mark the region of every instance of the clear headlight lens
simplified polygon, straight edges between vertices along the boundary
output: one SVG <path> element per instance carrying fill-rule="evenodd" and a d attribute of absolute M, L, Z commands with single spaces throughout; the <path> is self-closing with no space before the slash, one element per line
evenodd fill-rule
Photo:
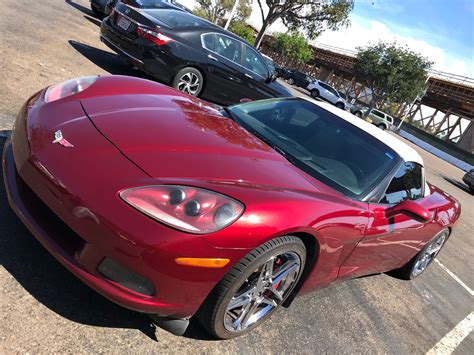
<path fill-rule="evenodd" d="M 189 233 L 202 234 L 215 232 L 224 228 L 238 219 L 242 214 L 244 210 L 244 205 L 237 201 L 227 196 L 211 191 L 195 187 L 172 185 L 156 185 L 129 189 L 120 192 L 120 197 L 126 202 L 138 210 L 156 220 L 175 228 Z"/>
<path fill-rule="evenodd" d="M 98 76 L 89 76 L 85 77 L 77 78 L 66 81 L 59 84 L 50 86 L 46 91 L 44 99 L 46 103 L 55 101 L 78 93 L 86 89 L 92 85 L 98 78 Z"/>

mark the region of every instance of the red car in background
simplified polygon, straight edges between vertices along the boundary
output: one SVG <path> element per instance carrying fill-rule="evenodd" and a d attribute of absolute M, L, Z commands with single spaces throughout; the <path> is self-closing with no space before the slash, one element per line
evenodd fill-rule
<path fill-rule="evenodd" d="M 5 184 L 11 206 L 34 235 L 61 263 L 89 286 L 122 306 L 167 320 L 176 333 L 183 332 L 190 317 L 196 316 L 210 333 L 221 339 L 235 337 L 256 327 L 281 305 L 288 306 L 295 295 L 326 286 L 334 281 L 393 270 L 406 280 L 416 277 L 428 267 L 447 240 L 460 213 L 459 203 L 451 196 L 426 182 L 422 158 L 413 149 L 376 127 L 330 105 L 294 98 L 257 101 L 221 108 L 154 82 L 130 77 L 107 76 L 75 79 L 40 91 L 27 101 L 18 116 L 10 139 L 5 144 L 3 162 Z"/>

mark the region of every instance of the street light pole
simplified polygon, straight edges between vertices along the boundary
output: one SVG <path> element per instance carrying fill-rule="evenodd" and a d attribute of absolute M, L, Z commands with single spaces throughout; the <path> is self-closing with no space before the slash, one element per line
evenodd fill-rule
<path fill-rule="evenodd" d="M 239 0 L 235 0 L 234 4 L 231 11 L 229 15 L 229 17 L 224 27 L 225 30 L 227 30 L 236 11 L 239 3 Z"/>

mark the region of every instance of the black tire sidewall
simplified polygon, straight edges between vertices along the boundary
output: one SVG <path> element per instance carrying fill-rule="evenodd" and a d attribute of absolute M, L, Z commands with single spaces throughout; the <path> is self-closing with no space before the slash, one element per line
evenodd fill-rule
<path fill-rule="evenodd" d="M 319 91 L 317 89 L 313 89 L 312 91 L 311 89 L 311 95 L 314 99 L 315 98 L 319 97 Z"/>
<path fill-rule="evenodd" d="M 205 325 L 212 334 L 217 337 L 223 339 L 228 339 L 245 334 L 269 319 L 272 314 L 274 313 L 275 309 L 259 321 L 241 332 L 231 332 L 226 329 L 224 325 L 224 319 L 227 305 L 246 279 L 253 273 L 255 269 L 272 256 L 280 255 L 285 252 L 296 252 L 300 258 L 301 267 L 298 278 L 291 289 L 287 290 L 285 300 L 299 282 L 304 269 L 306 260 L 306 248 L 299 238 L 290 236 L 273 239 L 272 240 L 255 249 L 243 258 L 226 274 L 217 287 L 225 290 L 223 296 L 218 299 L 212 310 L 213 314 L 211 324 Z M 270 248 L 257 257 L 251 254 L 261 248 L 263 248 L 272 242 L 281 242 L 281 238 L 291 238 L 291 241 L 284 241 L 283 244 Z M 238 275 L 232 282 L 229 287 L 225 286 L 226 280 L 228 280 L 228 276 L 231 271 L 235 272 L 237 269 Z M 251 262 L 240 271 L 238 271 L 244 261 L 251 259 Z M 209 302 L 213 301 L 211 296 Z M 208 311 L 212 308 L 208 306 Z M 280 305 L 285 301 L 283 300 Z"/>
<path fill-rule="evenodd" d="M 177 87 L 179 80 L 184 74 L 190 72 L 195 74 L 198 76 L 200 83 L 199 89 L 196 94 L 194 96 L 198 97 L 201 93 L 204 87 L 204 80 L 203 76 L 199 70 L 195 68 L 191 67 L 187 67 L 182 69 L 174 76 L 172 83 L 172 87 L 179 91 Z"/>

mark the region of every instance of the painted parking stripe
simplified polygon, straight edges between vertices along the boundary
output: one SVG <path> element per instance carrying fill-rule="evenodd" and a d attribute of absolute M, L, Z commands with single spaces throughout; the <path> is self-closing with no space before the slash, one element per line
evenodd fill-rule
<path fill-rule="evenodd" d="M 451 354 L 462 341 L 473 331 L 474 327 L 474 312 L 471 312 L 469 315 L 456 325 L 456 327 L 449 332 L 432 348 L 428 351 L 426 355 L 440 355 Z"/>
<path fill-rule="evenodd" d="M 436 259 L 435 258 L 435 262 L 447 273 L 460 285 L 469 292 L 471 296 L 474 296 L 474 291 L 471 289 L 461 280 L 452 272 L 440 262 Z"/>

